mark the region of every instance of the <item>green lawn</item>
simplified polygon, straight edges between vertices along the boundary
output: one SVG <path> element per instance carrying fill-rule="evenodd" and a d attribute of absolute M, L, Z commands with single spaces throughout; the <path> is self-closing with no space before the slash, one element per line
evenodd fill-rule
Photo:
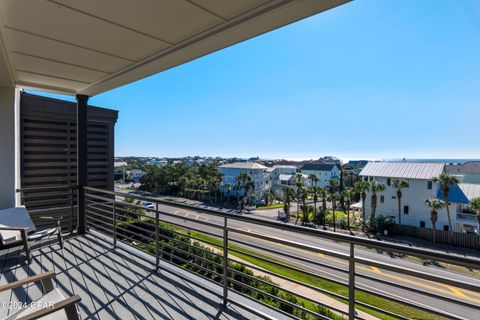
<path fill-rule="evenodd" d="M 343 295 L 348 297 L 348 287 L 344 286 L 312 276 L 303 273 L 286 267 L 280 266 L 236 252 L 231 252 L 231 254 L 248 262 L 257 266 L 275 273 L 281 275 L 327 290 L 331 292 Z M 355 296 L 357 300 L 388 311 L 399 314 L 412 319 L 434 320 L 445 319 L 435 315 L 417 309 L 366 293 L 357 290 Z M 245 248 L 235 244 L 230 243 L 229 247 L 245 253 L 253 254 L 261 258 L 265 258 L 288 265 L 290 264 L 278 259 L 273 258 Z M 222 250 L 223 241 L 219 239 L 196 232 L 190 232 L 189 234 L 197 238 L 217 244 L 218 249 Z M 376 317 L 387 320 L 396 319 L 370 309 L 360 306 L 356 306 L 357 309 L 364 311 Z M 187 230 L 175 228 L 179 232 L 187 233 Z M 308 301 L 303 301 L 307 307 L 311 305 Z"/>
<path fill-rule="evenodd" d="M 264 209 L 268 209 L 283 208 L 284 205 L 281 203 L 277 203 L 279 204 L 265 205 L 261 205 L 256 208 L 260 210 Z"/>

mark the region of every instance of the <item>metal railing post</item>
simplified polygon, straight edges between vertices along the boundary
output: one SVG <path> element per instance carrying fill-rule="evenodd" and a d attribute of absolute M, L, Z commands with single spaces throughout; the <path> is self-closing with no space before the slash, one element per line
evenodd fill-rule
<path fill-rule="evenodd" d="M 155 270 L 158 271 L 159 267 L 160 258 L 159 255 L 159 218 L 158 203 L 156 203 L 155 210 L 155 251 L 156 261 Z"/>
<path fill-rule="evenodd" d="M 350 247 L 349 268 L 349 296 L 348 294 L 349 300 L 349 320 L 354 320 L 355 318 L 355 262 L 354 247 L 354 243 L 350 243 Z"/>
<path fill-rule="evenodd" d="M 226 307 L 228 302 L 228 233 L 227 218 L 225 215 L 224 219 L 223 236 L 223 283 L 223 306 Z"/>
<path fill-rule="evenodd" d="M 115 196 L 114 196 L 112 204 L 112 226 L 113 240 L 113 244 L 114 248 L 116 248 L 117 242 L 116 222 L 116 209 Z"/>

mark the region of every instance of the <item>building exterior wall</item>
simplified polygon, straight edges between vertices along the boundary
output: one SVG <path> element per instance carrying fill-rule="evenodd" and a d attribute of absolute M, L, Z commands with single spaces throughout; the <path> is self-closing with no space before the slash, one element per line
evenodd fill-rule
<path fill-rule="evenodd" d="M 340 175 L 340 171 L 337 166 L 334 166 L 331 171 L 306 170 L 301 169 L 301 173 L 305 174 L 305 175 L 309 176 L 312 174 L 316 175 L 318 179 L 318 181 L 317 185 L 321 187 L 329 186 L 330 185 L 329 181 L 333 179 L 335 180 L 339 180 Z"/>
<path fill-rule="evenodd" d="M 16 169 L 15 162 L 15 96 L 15 89 L 11 87 L 6 87 L 0 86 L 0 170 L 0 209 L 12 207 L 15 205 L 15 173 Z"/>
<path fill-rule="evenodd" d="M 409 187 L 402 189 L 401 210 L 401 219 L 402 225 L 407 225 L 420 227 L 423 220 L 426 228 L 432 228 L 432 224 L 430 218 L 430 209 L 424 200 L 428 198 L 435 198 L 439 186 L 432 182 L 432 189 L 428 189 L 428 180 L 406 179 L 409 183 Z M 386 178 L 377 177 L 373 179 L 385 185 L 385 191 L 377 194 L 377 207 L 376 216 L 384 215 L 385 216 L 393 216 L 396 222 L 398 219 L 398 202 L 396 192 L 396 188 L 393 186 L 395 178 L 390 179 L 390 187 Z M 450 210 L 453 227 L 453 231 L 461 232 L 463 222 L 457 220 L 457 204 L 451 203 Z M 436 223 L 436 228 L 440 230 L 444 230 L 444 226 L 448 226 L 447 210 L 445 208 L 438 211 L 438 219 Z M 367 191 L 367 197 L 365 207 L 366 218 L 369 218 L 371 214 L 371 193 Z M 408 214 L 404 213 L 404 206 L 408 206 Z M 380 203 L 382 195 L 384 198 L 384 203 Z"/>
<path fill-rule="evenodd" d="M 221 191 L 226 195 L 226 185 L 229 184 L 236 185 L 236 179 L 240 174 L 245 173 L 249 174 L 252 178 L 255 186 L 252 192 L 256 197 L 258 201 L 259 200 L 263 199 L 265 191 L 270 190 L 270 179 L 266 169 L 251 169 L 229 168 L 219 167 L 219 171 L 223 174 L 222 181 Z M 229 196 L 236 196 L 237 192 L 232 188 Z M 240 192 L 240 195 L 243 196 L 243 192 Z"/>
<path fill-rule="evenodd" d="M 272 171 L 270 174 L 271 186 L 271 190 L 275 195 L 279 197 L 283 197 L 283 189 L 287 187 L 291 187 L 288 185 L 283 185 L 281 180 L 280 179 L 280 175 L 283 174 L 295 174 L 297 169 L 296 167 L 292 166 L 276 166 Z"/>

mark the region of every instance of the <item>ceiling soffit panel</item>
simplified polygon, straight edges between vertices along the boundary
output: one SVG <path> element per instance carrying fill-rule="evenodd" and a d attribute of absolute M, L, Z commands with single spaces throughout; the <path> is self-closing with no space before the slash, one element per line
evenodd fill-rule
<path fill-rule="evenodd" d="M 0 73 L 0 84 L 8 81 L 21 87 L 52 91 L 61 93 L 95 95 L 163 71 L 229 46 L 345 3 L 350 0 L 315 1 L 311 0 L 237 0 L 233 1 L 211 0 L 9 0 L 0 0 Z M 5 76 L 7 70 L 11 76 Z"/>
<path fill-rule="evenodd" d="M 229 1 L 207 0 L 191 0 L 191 2 L 196 4 L 202 8 L 211 12 L 213 12 L 217 15 L 225 19 L 225 20 L 229 20 L 268 1 L 269 0 L 243 0 Z"/>
<path fill-rule="evenodd" d="M 188 1 L 180 0 L 104 0 L 100 1 L 96 0 L 50 0 L 53 2 L 64 5 L 84 13 L 88 14 L 142 33 L 166 42 L 170 44 L 174 44 L 202 31 L 206 29 L 224 22 L 224 19 L 209 12 Z"/>
<path fill-rule="evenodd" d="M 4 29 L 4 34 L 5 42 L 11 53 L 23 54 L 67 64 L 108 73 L 113 72 L 121 68 L 125 67 L 134 62 L 133 60 L 128 60 L 117 57 L 92 50 L 61 42 L 40 37 L 27 33 L 9 29 Z"/>
<path fill-rule="evenodd" d="M 107 75 L 107 73 L 93 70 L 56 62 L 26 55 L 14 53 L 10 53 L 10 58 L 17 71 L 28 71 L 28 72 L 41 74 L 64 78 L 68 78 L 87 83 L 93 82 Z"/>
<path fill-rule="evenodd" d="M 79 46 L 94 49 L 98 51 L 136 61 L 161 50 L 169 46 L 169 44 L 148 36 L 79 12 L 45 0 L 3 0 L 2 10 L 4 14 L 4 22 L 7 29 L 18 30 Z"/>
<path fill-rule="evenodd" d="M 249 39 L 266 32 L 270 31 L 320 12 L 330 9 L 350 1 L 350 0 L 315 1 L 307 0 L 280 0 L 278 1 L 269 1 L 263 5 L 255 7 L 255 9 L 226 22 L 221 25 L 206 31 L 134 64 L 93 84 L 87 86 L 81 90 L 81 94 L 94 95 L 121 86 L 125 84 L 163 71 L 232 45 Z"/>

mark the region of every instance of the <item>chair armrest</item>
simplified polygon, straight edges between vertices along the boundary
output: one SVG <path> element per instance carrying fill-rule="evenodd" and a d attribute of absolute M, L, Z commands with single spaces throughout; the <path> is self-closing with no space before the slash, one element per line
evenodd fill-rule
<path fill-rule="evenodd" d="M 42 216 L 38 217 L 38 219 L 45 220 L 54 220 L 52 221 L 62 220 L 63 218 L 63 216 L 60 216 L 56 218 L 52 216 Z"/>
<path fill-rule="evenodd" d="M 0 225 L 0 230 L 13 231 L 21 231 L 25 230 L 25 231 L 29 229 L 26 227 L 1 227 Z"/>
<path fill-rule="evenodd" d="M 39 319 L 53 313 L 63 309 L 65 309 L 69 307 L 73 307 L 74 308 L 74 305 L 81 300 L 80 296 L 76 295 L 75 296 L 69 297 L 59 302 L 53 304 L 53 306 L 46 306 L 30 314 L 23 317 L 18 318 L 17 320 L 30 320 Z M 76 309 L 73 311 L 76 312 Z"/>
<path fill-rule="evenodd" d="M 0 292 L 13 289 L 33 282 L 43 281 L 44 280 L 53 278 L 55 276 L 55 272 L 53 271 L 49 271 L 44 273 L 36 275 L 23 279 L 10 283 L 0 286 Z"/>

